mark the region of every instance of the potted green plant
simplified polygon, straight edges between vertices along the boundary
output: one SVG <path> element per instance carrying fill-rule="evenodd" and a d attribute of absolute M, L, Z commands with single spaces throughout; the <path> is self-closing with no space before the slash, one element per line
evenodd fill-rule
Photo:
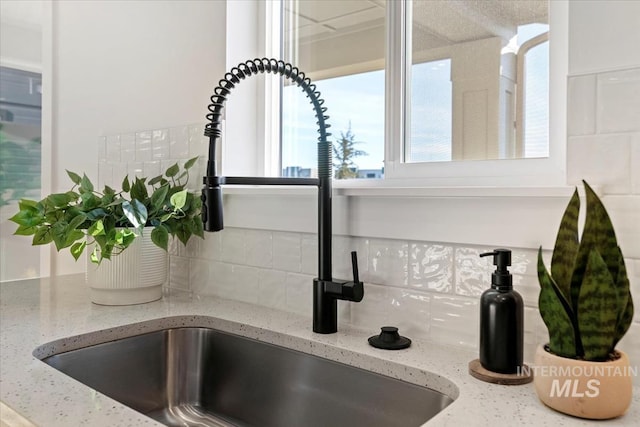
<path fill-rule="evenodd" d="M 549 333 L 549 344 L 537 349 L 535 364 L 537 370 L 534 381 L 538 397 L 547 405 L 559 411 L 582 418 L 605 419 L 622 415 L 631 403 L 632 381 L 628 356 L 615 347 L 629 328 L 633 317 L 633 303 L 625 264 L 610 218 L 601 201 L 591 187 L 583 181 L 586 194 L 586 215 L 582 236 L 578 234 L 580 199 L 576 189 L 563 215 L 552 255 L 550 273 L 544 266 L 541 247 L 538 254 L 538 276 L 540 285 L 539 310 Z"/>
<path fill-rule="evenodd" d="M 146 302 L 161 298 L 162 287 L 167 277 L 167 253 L 170 235 L 176 238 L 185 245 L 193 235 L 204 237 L 200 215 L 201 201 L 197 193 L 188 192 L 189 171 L 197 162 L 197 157 L 186 161 L 182 167 L 177 163 L 169 167 L 163 174 L 150 179 L 137 177 L 130 180 L 128 176 L 124 177 L 119 192 L 106 185 L 102 191 L 97 191 L 88 176 L 66 171 L 74 186 L 67 192 L 51 194 L 39 201 L 23 199 L 19 202 L 19 211 L 10 219 L 18 225 L 14 234 L 32 236 L 32 245 L 43 245 L 53 243 L 58 251 L 68 248 L 72 256 L 78 260 L 87 247 L 91 248 L 87 273 L 87 281 L 91 288 L 92 301 L 102 304 L 115 305 Z M 126 250 L 127 255 L 118 256 Z"/>

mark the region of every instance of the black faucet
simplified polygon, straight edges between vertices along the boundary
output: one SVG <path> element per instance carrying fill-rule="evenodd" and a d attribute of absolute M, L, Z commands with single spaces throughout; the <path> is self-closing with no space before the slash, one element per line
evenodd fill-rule
<path fill-rule="evenodd" d="M 223 229 L 222 185 L 310 185 L 318 187 L 318 277 L 313 280 L 313 332 L 328 334 L 337 332 L 337 299 L 359 302 L 363 299 L 364 293 L 363 283 L 359 281 L 356 251 L 351 253 L 353 273 L 353 281 L 332 280 L 332 269 L 331 243 L 332 235 L 332 162 L 331 157 L 332 147 L 328 139 L 326 108 L 315 85 L 296 67 L 281 60 L 263 58 L 246 61 L 231 69 L 219 83 L 211 97 L 204 135 L 209 137 L 209 153 L 206 175 L 203 180 L 204 186 L 202 192 L 202 218 L 205 231 L 219 231 Z M 221 135 L 221 117 L 224 104 L 231 89 L 247 77 L 264 72 L 278 74 L 288 78 L 301 87 L 313 105 L 319 130 L 318 145 L 318 178 L 252 177 L 226 177 L 217 175 L 215 158 L 216 144 Z"/>

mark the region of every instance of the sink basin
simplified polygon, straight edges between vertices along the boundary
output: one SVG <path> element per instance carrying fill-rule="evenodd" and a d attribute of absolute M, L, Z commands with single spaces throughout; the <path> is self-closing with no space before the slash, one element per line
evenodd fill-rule
<path fill-rule="evenodd" d="M 187 327 L 167 329 L 74 350 L 44 358 L 44 362 L 96 390 L 168 426 L 324 426 L 410 427 L 423 424 L 451 403 L 452 399 L 440 392 L 304 353 L 209 328 Z"/>

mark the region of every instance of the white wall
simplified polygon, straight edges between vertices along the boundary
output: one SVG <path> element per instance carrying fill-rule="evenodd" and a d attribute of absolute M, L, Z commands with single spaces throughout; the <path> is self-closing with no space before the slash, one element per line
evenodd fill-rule
<path fill-rule="evenodd" d="M 39 72 L 41 68 L 41 40 L 42 36 L 41 31 L 7 23 L 3 23 L 0 27 L 0 63 L 5 66 L 24 69 L 28 71 Z"/>
<path fill-rule="evenodd" d="M 204 122 L 209 94 L 225 70 L 225 2 L 179 1 L 59 1 L 53 3 L 53 114 L 52 191 L 62 191 L 70 188 L 65 169 L 82 172 L 95 179 L 97 175 L 97 139 L 102 135 Z M 75 264 L 67 252 L 57 257 L 51 273 L 60 275 L 83 271 L 82 263 Z"/>
<path fill-rule="evenodd" d="M 42 28 L 43 2 L 34 0 L 29 2 L 21 2 L 13 0 L 8 0 L 0 3 L 0 64 L 6 66 L 34 72 L 41 72 L 42 64 Z"/>

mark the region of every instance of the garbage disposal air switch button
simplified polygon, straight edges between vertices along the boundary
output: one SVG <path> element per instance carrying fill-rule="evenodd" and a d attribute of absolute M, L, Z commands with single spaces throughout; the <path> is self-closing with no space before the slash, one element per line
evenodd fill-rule
<path fill-rule="evenodd" d="M 377 348 L 391 350 L 397 350 L 407 348 L 412 344 L 410 339 L 399 335 L 397 327 L 389 326 L 381 327 L 381 334 L 373 336 L 368 339 L 369 344 Z"/>

